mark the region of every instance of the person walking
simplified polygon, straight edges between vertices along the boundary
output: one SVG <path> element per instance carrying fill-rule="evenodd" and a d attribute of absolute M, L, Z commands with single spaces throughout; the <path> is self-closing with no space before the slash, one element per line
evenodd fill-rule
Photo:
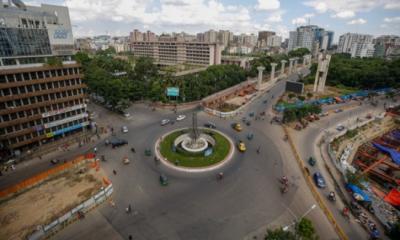
<path fill-rule="evenodd" d="M 117 174 L 116 170 L 113 169 L 113 174 L 116 175 Z"/>

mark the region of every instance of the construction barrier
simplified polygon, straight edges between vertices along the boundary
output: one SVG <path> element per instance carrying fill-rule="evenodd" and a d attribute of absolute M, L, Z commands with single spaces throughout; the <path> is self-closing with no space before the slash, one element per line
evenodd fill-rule
<path fill-rule="evenodd" d="M 336 221 L 332 213 L 325 204 L 325 203 L 314 185 L 311 178 L 309 170 L 304 164 L 304 162 L 301 158 L 298 152 L 289 132 L 285 126 L 283 126 L 283 129 L 285 133 L 288 137 L 288 141 L 290 145 L 295 156 L 295 158 L 299 165 L 305 178 L 306 182 L 308 185 L 315 199 L 326 216 L 333 226 L 339 237 L 343 240 L 347 240 L 349 239 L 343 230 Z"/>
<path fill-rule="evenodd" d="M 28 189 L 44 181 L 50 177 L 57 174 L 61 173 L 84 162 L 84 160 L 92 159 L 95 156 L 92 154 L 86 154 L 88 155 L 83 155 L 78 157 L 73 160 L 63 163 L 48 170 L 40 173 L 34 176 L 24 180 L 14 185 L 1 190 L 0 191 L 0 199 L 6 198 L 11 196 L 15 194 Z"/>
<path fill-rule="evenodd" d="M 47 224 L 48 225 L 41 226 L 27 238 L 29 240 L 39 240 L 48 238 L 55 234 L 67 226 L 75 221 L 81 219 L 88 212 L 97 206 L 102 203 L 109 197 L 110 197 L 113 192 L 113 188 L 112 184 L 110 184 L 104 188 L 102 187 L 100 191 L 85 201 L 84 201 L 73 208 L 62 216 Z"/>

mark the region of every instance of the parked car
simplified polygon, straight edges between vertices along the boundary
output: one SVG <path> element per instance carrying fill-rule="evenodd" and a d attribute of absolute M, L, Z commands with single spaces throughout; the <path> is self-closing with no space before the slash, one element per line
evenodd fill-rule
<path fill-rule="evenodd" d="M 204 127 L 211 128 L 211 129 L 215 129 L 216 127 L 216 125 L 215 124 L 211 122 L 208 122 L 204 124 Z"/>
<path fill-rule="evenodd" d="M 128 131 L 128 127 L 126 126 L 122 126 L 121 129 L 122 133 L 127 133 Z"/>
<path fill-rule="evenodd" d="M 181 121 L 185 119 L 187 117 L 184 115 L 179 115 L 176 119 L 176 121 Z"/>
<path fill-rule="evenodd" d="M 130 113 L 125 112 L 123 113 L 124 117 L 129 118 L 131 116 Z"/>
<path fill-rule="evenodd" d="M 232 128 L 239 132 L 242 131 L 242 128 L 240 124 L 238 123 L 233 123 L 232 126 Z"/>
<path fill-rule="evenodd" d="M 161 174 L 159 178 L 160 183 L 163 187 L 164 186 L 168 185 L 168 178 L 163 174 Z"/>
<path fill-rule="evenodd" d="M 118 147 L 121 146 L 128 144 L 128 141 L 127 141 L 123 139 L 113 139 L 111 142 L 112 148 Z"/>
<path fill-rule="evenodd" d="M 161 122 L 161 126 L 163 126 L 167 125 L 170 121 L 169 119 L 163 119 Z"/>
<path fill-rule="evenodd" d="M 333 112 L 338 113 L 343 112 L 343 109 L 337 109 Z"/>
<path fill-rule="evenodd" d="M 315 172 L 313 176 L 313 178 L 317 187 L 321 188 L 325 188 L 326 187 L 326 183 L 322 175 L 320 174 L 322 173 L 316 172 Z"/>

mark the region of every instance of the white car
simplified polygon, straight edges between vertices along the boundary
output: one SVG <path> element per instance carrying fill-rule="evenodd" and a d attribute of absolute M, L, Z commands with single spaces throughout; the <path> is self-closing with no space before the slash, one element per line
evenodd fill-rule
<path fill-rule="evenodd" d="M 123 133 L 127 133 L 128 131 L 128 130 L 127 126 L 122 126 L 121 130 Z"/>
<path fill-rule="evenodd" d="M 167 125 L 170 121 L 169 119 L 163 119 L 161 122 L 161 126 Z"/>
<path fill-rule="evenodd" d="M 129 118 L 131 116 L 130 113 L 125 112 L 123 115 L 125 116 L 123 117 Z"/>
<path fill-rule="evenodd" d="M 178 121 L 184 120 L 186 117 L 185 115 L 180 115 L 175 119 Z"/>

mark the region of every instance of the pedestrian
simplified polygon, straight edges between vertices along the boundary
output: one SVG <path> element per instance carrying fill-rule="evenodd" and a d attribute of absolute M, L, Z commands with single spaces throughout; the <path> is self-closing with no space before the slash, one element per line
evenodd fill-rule
<path fill-rule="evenodd" d="M 261 153 L 260 152 L 260 145 L 257 149 L 257 154 Z"/>
<path fill-rule="evenodd" d="M 126 213 L 131 213 L 132 209 L 131 210 L 131 206 L 130 203 L 126 209 Z"/>
<path fill-rule="evenodd" d="M 113 169 L 113 174 L 116 175 L 117 174 L 116 170 Z"/>
<path fill-rule="evenodd" d="M 132 235 L 129 235 L 128 238 L 128 240 L 132 240 L 133 239 Z"/>
<path fill-rule="evenodd" d="M 96 155 L 97 151 L 97 147 L 94 147 L 94 152 Z"/>

